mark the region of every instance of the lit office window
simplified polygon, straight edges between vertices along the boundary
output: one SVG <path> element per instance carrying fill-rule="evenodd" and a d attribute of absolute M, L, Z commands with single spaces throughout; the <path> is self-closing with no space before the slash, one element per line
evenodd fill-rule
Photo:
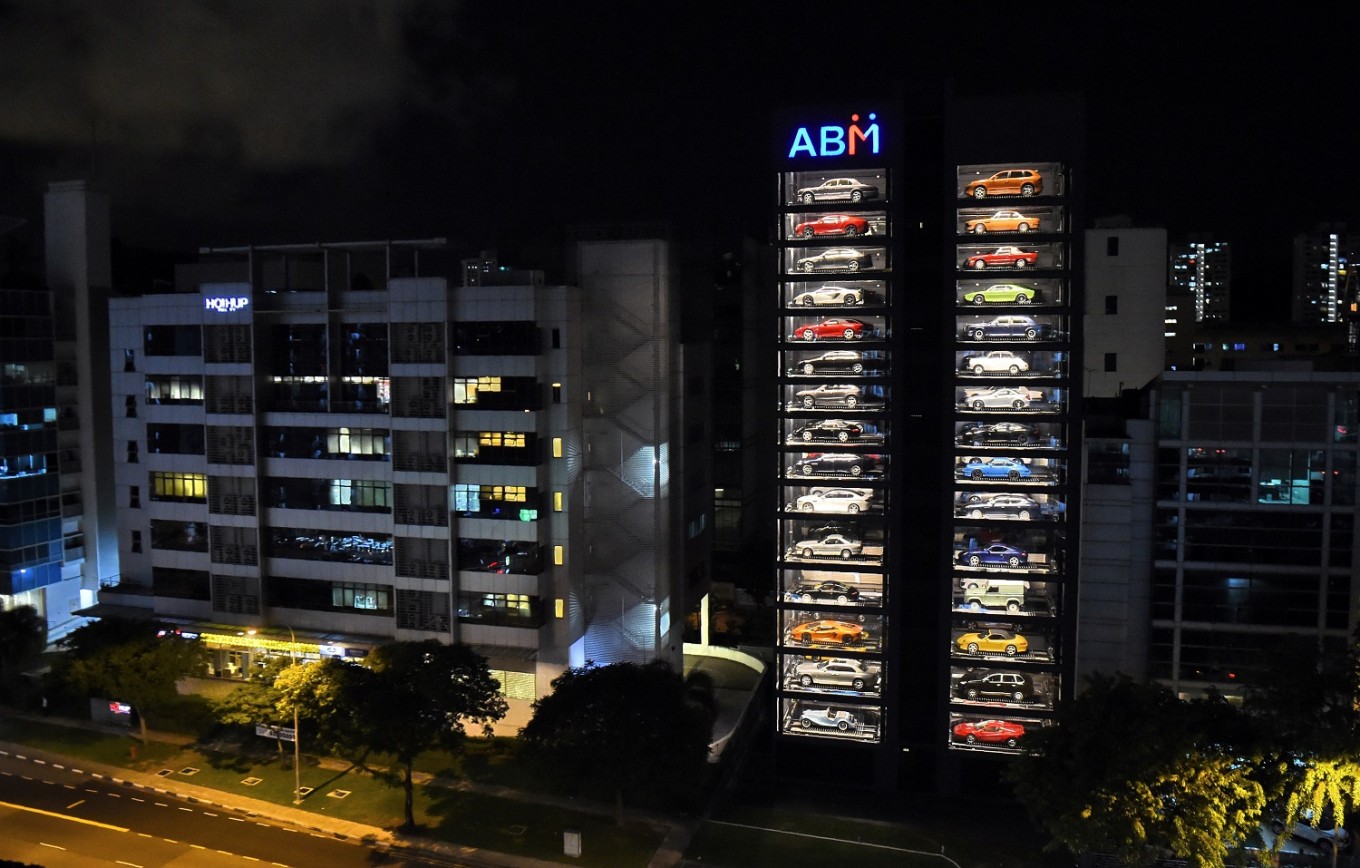
<path fill-rule="evenodd" d="M 556 565 L 564 565 L 565 557 L 564 546 L 560 545 L 555 545 L 553 549 L 554 563 Z"/>

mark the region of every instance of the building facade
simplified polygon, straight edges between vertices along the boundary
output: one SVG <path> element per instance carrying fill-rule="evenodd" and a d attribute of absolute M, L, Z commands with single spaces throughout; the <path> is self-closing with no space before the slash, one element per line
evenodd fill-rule
<path fill-rule="evenodd" d="M 1360 234 L 1343 224 L 1321 224 L 1295 236 L 1293 242 L 1292 318 L 1295 323 L 1335 323 L 1355 320 L 1353 305 L 1357 300 L 1356 265 L 1360 260 Z"/>
<path fill-rule="evenodd" d="M 1226 321 L 1231 318 L 1231 247 L 1228 242 L 1205 236 L 1193 236 L 1186 242 L 1171 246 L 1168 261 L 1168 285 L 1172 294 L 1184 294 L 1192 300 L 1194 322 Z"/>

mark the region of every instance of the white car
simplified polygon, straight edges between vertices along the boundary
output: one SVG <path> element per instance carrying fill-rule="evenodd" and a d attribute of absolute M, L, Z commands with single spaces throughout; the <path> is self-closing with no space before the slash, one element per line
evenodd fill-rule
<path fill-rule="evenodd" d="M 967 392 L 961 404 L 968 409 L 978 410 L 1002 408 L 1019 409 L 1024 409 L 1030 406 L 1033 394 L 1027 389 L 1004 387 L 991 389 L 972 391 Z"/>
<path fill-rule="evenodd" d="M 1338 829 L 1333 826 L 1328 828 L 1311 826 L 1308 822 L 1297 822 L 1289 835 L 1290 838 L 1310 844 L 1325 854 L 1329 854 L 1334 848 L 1344 850 L 1350 843 L 1350 833 L 1344 828 Z M 1285 824 L 1277 818 L 1270 822 L 1271 831 L 1278 835 L 1285 833 Z"/>
<path fill-rule="evenodd" d="M 850 306 L 864 304 L 866 300 L 866 293 L 860 289 L 830 285 L 825 285 L 814 289 L 800 293 L 794 297 L 793 304 L 799 306 Z"/>
<path fill-rule="evenodd" d="M 819 538 L 801 540 L 791 547 L 790 553 L 806 559 L 815 558 L 833 558 L 848 559 L 862 553 L 863 545 L 861 541 L 845 535 L 832 533 Z"/>
<path fill-rule="evenodd" d="M 798 664 L 795 668 L 793 676 L 798 683 L 805 687 L 816 685 L 839 687 L 847 687 L 857 691 L 877 689 L 880 674 L 860 661 L 837 659 L 819 662 L 810 661 Z"/>
<path fill-rule="evenodd" d="M 860 405 L 862 398 L 862 389 L 857 386 L 846 384 L 824 384 L 813 388 L 801 390 L 794 394 L 798 403 L 807 408 L 820 407 L 837 407 L 854 408 Z"/>
<path fill-rule="evenodd" d="M 979 355 L 968 356 L 963 359 L 960 367 L 978 375 L 985 373 L 1002 373 L 1017 374 L 1031 370 L 1029 363 L 1025 358 L 1010 351 L 998 350 Z"/>
<path fill-rule="evenodd" d="M 820 491 L 816 491 L 798 498 L 795 507 L 798 511 L 820 513 L 858 513 L 867 512 L 871 504 L 873 496 L 869 489 L 834 488 Z"/>

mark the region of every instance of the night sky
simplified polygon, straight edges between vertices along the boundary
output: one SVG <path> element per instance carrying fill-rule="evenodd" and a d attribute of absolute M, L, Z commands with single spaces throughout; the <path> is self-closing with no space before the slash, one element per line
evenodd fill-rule
<path fill-rule="evenodd" d="M 1173 16 L 1160 4 L 1105 3 L 1071 18 L 1060 4 L 928 4 L 901 2 L 552 3 L 522 2 L 167 0 L 0 0 L 0 214 L 41 223 L 41 193 L 49 180 L 94 176 L 113 196 L 115 235 L 125 245 L 184 251 L 211 244 L 447 236 L 460 254 L 569 224 L 703 220 L 725 231 L 769 220 L 768 131 L 774 109 L 889 91 L 894 79 L 919 87 L 951 86 L 964 95 L 996 94 L 998 115 L 1005 118 L 1007 93 L 1084 92 L 1088 121 L 1088 215 L 1129 214 L 1137 224 L 1225 234 L 1234 243 L 1240 307 L 1284 315 L 1291 235 L 1320 221 L 1360 222 L 1360 66 L 1353 47 L 1360 16 L 1352 7 L 1205 3 Z"/>

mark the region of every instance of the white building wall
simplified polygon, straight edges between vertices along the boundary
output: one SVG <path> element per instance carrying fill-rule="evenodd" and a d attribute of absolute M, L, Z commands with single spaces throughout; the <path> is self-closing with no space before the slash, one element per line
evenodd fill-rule
<path fill-rule="evenodd" d="M 1150 382 L 1164 369 L 1167 284 L 1167 242 L 1165 229 L 1133 229 L 1115 228 L 1087 230 L 1085 240 L 1086 259 L 1084 321 L 1084 393 L 1086 397 L 1115 397 L 1124 389 L 1138 389 Z M 1107 300 L 1114 298 L 1115 313 L 1107 313 Z M 1113 370 L 1107 370 L 1107 357 L 1112 355 Z"/>

